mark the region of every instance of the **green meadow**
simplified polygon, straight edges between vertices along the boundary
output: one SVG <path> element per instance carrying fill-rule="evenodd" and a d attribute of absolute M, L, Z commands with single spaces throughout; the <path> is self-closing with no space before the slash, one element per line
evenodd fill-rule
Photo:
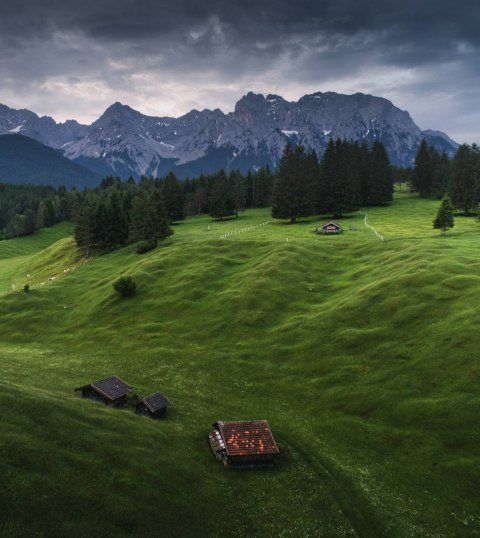
<path fill-rule="evenodd" d="M 337 236 L 317 236 L 312 230 L 326 219 L 310 218 L 293 225 L 271 220 L 269 210 L 247 210 L 239 218 L 216 223 L 206 216 L 192 217 L 174 227 L 175 234 L 153 251 L 139 256 L 131 246 L 84 262 L 71 236 L 72 226 L 65 223 L 30 236 L 0 243 L 0 537 L 62 537 L 66 536 L 201 537 L 467 537 L 480 535 L 480 321 L 480 223 L 460 215 L 445 238 L 431 226 L 439 203 L 399 192 L 390 207 L 368 209 L 341 219 L 345 232 Z M 274 470 L 228 471 L 215 461 L 206 440 L 213 421 L 268 418 L 281 452 Z M 114 410 L 83 399 L 72 389 L 111 374 L 119 375 L 144 396 L 159 389 L 173 402 L 164 421 L 137 417 L 131 409 Z M 138 285 L 136 296 L 122 300 L 111 287 L 116 278 L 129 275 Z"/>

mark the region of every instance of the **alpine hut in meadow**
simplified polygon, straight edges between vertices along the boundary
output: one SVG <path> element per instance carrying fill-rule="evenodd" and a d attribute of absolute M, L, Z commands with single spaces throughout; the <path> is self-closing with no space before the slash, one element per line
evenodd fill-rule
<path fill-rule="evenodd" d="M 274 458 L 279 452 L 274 437 L 266 420 L 257 420 L 253 421 L 220 421 L 212 425 L 216 429 L 209 434 L 209 442 L 216 459 L 222 462 L 226 468 L 250 468 L 271 467 L 274 463 Z"/>
<path fill-rule="evenodd" d="M 152 418 L 161 418 L 165 417 L 167 408 L 170 403 L 166 397 L 159 392 L 151 395 L 144 398 L 136 404 L 136 413 L 142 415 L 148 416 Z"/>
<path fill-rule="evenodd" d="M 117 407 L 122 406 L 126 404 L 128 394 L 134 389 L 114 374 L 111 376 L 106 378 L 83 386 L 74 390 L 82 392 L 82 397 L 94 400 L 110 406 Z"/>
<path fill-rule="evenodd" d="M 321 225 L 316 228 L 316 233 L 319 234 L 338 234 L 342 232 L 342 228 L 340 224 L 331 221 Z"/>

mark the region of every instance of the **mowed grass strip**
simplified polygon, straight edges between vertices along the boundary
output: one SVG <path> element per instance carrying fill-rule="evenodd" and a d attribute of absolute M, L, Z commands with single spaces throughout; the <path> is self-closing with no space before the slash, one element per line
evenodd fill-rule
<path fill-rule="evenodd" d="M 384 242 L 362 226 L 364 212 L 341 219 L 346 232 L 336 237 L 317 236 L 312 231 L 324 218 L 311 218 L 296 226 L 268 221 L 268 210 L 247 210 L 240 218 L 220 223 L 196 216 L 175 227 L 175 234 L 154 251 L 140 257 L 130 247 L 96 258 L 48 285 L 34 285 L 30 293 L 9 293 L 0 298 L 0 406 L 3 418 L 0 431 L 3 520 L 3 532 L 7 535 L 43 535 L 152 536 L 164 531 L 173 536 L 470 536 L 480 533 L 478 484 L 480 456 L 478 418 L 480 407 L 476 304 L 480 296 L 480 270 L 477 251 L 480 228 L 474 219 L 458 217 L 453 231 L 444 239 L 430 228 L 438 203 L 399 195 L 391 207 L 368 209 L 368 220 L 384 237 Z M 227 472 L 214 461 L 205 438 L 213 421 L 267 417 L 282 450 L 276 470 L 264 472 Z M 72 388 L 114 372 L 145 394 L 161 389 L 173 403 L 165 421 L 155 422 L 81 400 Z M 47 274 L 68 265 L 79 254 L 72 242 L 58 238 L 40 248 L 21 247 L 24 256 L 34 256 L 36 273 Z M 138 295 L 125 301 L 115 295 L 112 281 L 128 274 L 138 283 Z M 20 283 L 26 266 L 19 264 L 8 277 Z M 245 230 L 221 239 L 226 230 Z"/>

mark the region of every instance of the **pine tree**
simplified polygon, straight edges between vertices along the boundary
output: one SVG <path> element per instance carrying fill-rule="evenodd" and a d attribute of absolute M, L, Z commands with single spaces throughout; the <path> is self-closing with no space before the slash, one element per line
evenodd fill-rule
<path fill-rule="evenodd" d="M 209 215 L 213 218 L 220 220 L 222 220 L 227 217 L 235 215 L 235 202 L 233 198 L 233 194 L 230 187 L 230 183 L 223 169 L 214 177 L 212 184 L 209 201 Z"/>
<path fill-rule="evenodd" d="M 368 177 L 368 184 L 369 198 L 365 205 L 376 206 L 383 205 L 391 201 L 393 196 L 393 176 L 388 155 L 383 144 L 379 141 L 375 141 L 372 146 L 370 153 L 370 163 Z"/>
<path fill-rule="evenodd" d="M 445 235 L 447 229 L 450 229 L 454 227 L 454 207 L 448 195 L 445 195 L 443 198 L 436 217 L 433 223 L 433 228 L 441 230 L 442 235 Z"/>
<path fill-rule="evenodd" d="M 412 184 L 413 190 L 417 191 L 422 199 L 431 193 L 433 182 L 433 171 L 431 155 L 425 139 L 423 139 L 418 150 L 415 160 L 414 170 L 413 171 Z"/>
<path fill-rule="evenodd" d="M 111 188 L 106 205 L 105 226 L 102 232 L 103 246 L 107 248 L 116 248 L 125 244 L 127 241 L 129 230 L 129 225 L 127 216 L 125 212 L 121 192 L 116 186 L 115 186 Z"/>
<path fill-rule="evenodd" d="M 145 241 L 156 247 L 158 242 L 173 234 L 170 224 L 170 219 L 168 215 L 161 195 L 157 189 L 150 192 L 151 193 L 135 197 L 132 202 L 130 217 L 130 232 L 129 239 L 132 242 Z"/>
<path fill-rule="evenodd" d="M 294 148 L 288 143 L 284 150 L 276 176 L 274 185 L 273 194 L 272 214 L 273 218 L 289 219 L 292 224 L 296 222 L 297 218 L 312 215 L 314 211 L 312 197 L 312 190 L 306 170 L 306 161 L 305 150 L 301 145 Z"/>
<path fill-rule="evenodd" d="M 322 213 L 328 213 L 334 216 L 340 217 L 344 214 L 358 209 L 360 202 L 360 186 L 350 165 L 352 153 L 348 142 L 339 139 L 335 142 L 329 141 L 320 166 L 322 205 Z"/>
<path fill-rule="evenodd" d="M 185 219 L 184 204 L 185 203 L 183 190 L 179 181 L 173 172 L 170 172 L 164 179 L 162 183 L 161 192 L 165 204 L 166 210 L 170 220 L 170 225 L 174 222 L 180 221 Z"/>
<path fill-rule="evenodd" d="M 245 207 L 246 195 L 246 189 L 244 179 L 239 171 L 232 171 L 229 176 L 229 180 L 230 186 L 234 207 L 235 214 L 238 218 L 238 213 L 244 211 Z"/>
<path fill-rule="evenodd" d="M 452 162 L 450 194 L 453 206 L 461 210 L 467 215 L 478 206 L 480 199 L 480 154 L 479 149 L 475 144 L 471 146 L 465 144 L 460 146 Z"/>
<path fill-rule="evenodd" d="M 83 250 L 87 259 L 90 256 L 91 248 L 96 241 L 95 232 L 95 223 L 96 213 L 95 200 L 92 194 L 87 194 L 80 208 L 79 208 L 75 218 L 75 223 L 74 236 L 77 243 Z"/>
<path fill-rule="evenodd" d="M 256 174 L 256 188 L 255 207 L 267 207 L 271 205 L 272 197 L 272 193 L 274 178 L 268 165 L 259 169 Z"/>

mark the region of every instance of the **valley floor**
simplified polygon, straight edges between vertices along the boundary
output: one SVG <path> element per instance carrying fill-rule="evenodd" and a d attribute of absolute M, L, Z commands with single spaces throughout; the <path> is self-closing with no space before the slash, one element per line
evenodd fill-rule
<path fill-rule="evenodd" d="M 367 221 L 384 239 L 365 226 L 365 211 L 342 219 L 344 234 L 326 237 L 312 233 L 322 219 L 310 218 L 294 226 L 272 220 L 268 210 L 248 210 L 237 219 L 214 223 L 206 216 L 193 217 L 175 226 L 175 234 L 153 252 L 140 256 L 130 247 L 84 262 L 66 223 L 25 238 L 0 243 L 0 536 L 139 536 L 451 537 L 480 535 L 479 344 L 477 305 L 480 300 L 480 223 L 458 215 L 454 229 L 444 238 L 431 227 L 439 202 L 398 194 L 391 207 L 367 209 Z M 206 438 L 215 420 L 262 419 L 268 419 L 281 451 L 276 468 L 268 471 L 227 471 L 214 460 Z M 173 402 L 165 420 L 158 422 L 139 417 L 129 410 L 113 410 L 80 398 L 73 388 L 115 373 L 144 395 L 160 390 Z M 126 300 L 116 296 L 111 283 L 124 274 L 132 276 L 138 284 L 138 295 Z M 29 282 L 31 293 L 20 291 Z"/>

